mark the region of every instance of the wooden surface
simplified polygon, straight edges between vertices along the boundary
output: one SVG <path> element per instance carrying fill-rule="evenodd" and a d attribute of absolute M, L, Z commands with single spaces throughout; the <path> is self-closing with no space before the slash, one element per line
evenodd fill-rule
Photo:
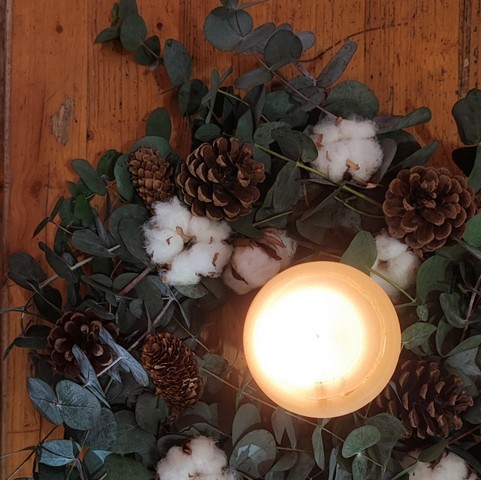
<path fill-rule="evenodd" d="M 157 106 L 166 105 L 175 114 L 172 93 L 164 94 L 170 87 L 164 74 L 153 74 L 132 62 L 130 54 L 121 54 L 118 47 L 93 45 L 96 34 L 109 23 L 113 0 L 8 0 L 1 8 L 0 30 L 7 33 L 6 54 L 0 72 L 0 80 L 7 71 L 7 97 L 0 113 L 1 128 L 9 133 L 0 146 L 3 164 L 0 180 L 4 182 L 1 261 L 3 274 L 2 305 L 20 305 L 24 298 L 22 292 L 5 279 L 5 259 L 9 253 L 25 250 L 40 258 L 37 241 L 51 242 L 53 231 L 48 230 L 32 240 L 33 229 L 49 211 L 73 174 L 69 166 L 71 159 L 78 157 L 96 161 L 107 148 L 127 149 L 132 141 L 143 134 L 146 115 Z M 449 164 L 450 152 L 458 140 L 450 109 L 455 100 L 477 85 L 480 74 L 478 59 L 480 42 L 481 0 L 271 0 L 250 9 L 257 23 L 268 21 L 291 22 L 296 30 L 313 30 L 318 38 L 317 45 L 306 54 L 317 59 L 305 65 L 317 73 L 334 51 L 330 48 L 348 37 L 358 42 L 359 49 L 344 78 L 361 80 L 376 92 L 383 112 L 402 114 L 418 106 L 426 105 L 433 110 L 433 120 L 415 133 L 424 144 L 434 139 L 443 142 L 435 162 Z M 207 79 L 213 66 L 223 70 L 230 64 L 230 55 L 216 53 L 203 39 L 202 24 L 208 11 L 220 3 L 215 0 L 138 0 L 142 15 L 148 20 L 149 32 L 159 33 L 163 42 L 168 38 L 180 39 L 194 53 L 195 77 Z M 36 443 L 49 428 L 32 408 L 25 387 L 29 369 L 27 354 L 15 349 L 2 364 L 1 413 L 1 452 L 5 454 Z M 20 331 L 17 315 L 5 316 L 1 324 L 2 351 Z M 185 153 L 189 147 L 187 127 L 177 118 L 175 148 Z M 6 479 L 26 454 L 17 454 L 3 461 L 0 478 Z M 233 67 L 241 69 L 244 60 L 235 58 Z"/>

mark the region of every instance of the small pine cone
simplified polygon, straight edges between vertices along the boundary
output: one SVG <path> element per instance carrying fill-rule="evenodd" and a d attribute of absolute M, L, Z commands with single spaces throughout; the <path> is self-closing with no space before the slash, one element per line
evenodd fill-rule
<path fill-rule="evenodd" d="M 456 240 L 462 237 L 466 228 L 466 222 L 475 214 L 477 209 L 474 199 L 474 191 L 467 183 L 467 179 L 461 175 L 455 175 L 444 168 L 437 168 L 418 166 L 409 169 L 401 170 L 397 176 L 388 186 L 383 207 L 386 222 L 391 236 L 401 240 L 412 248 L 420 256 L 426 252 L 433 252 L 441 247 L 455 244 Z"/>
<path fill-rule="evenodd" d="M 192 350 L 177 337 L 167 332 L 148 334 L 142 350 L 141 359 L 143 366 L 150 375 L 156 387 L 156 392 L 164 398 L 172 407 L 172 416 L 177 417 L 187 408 L 196 403 L 200 395 L 201 387 L 198 365 Z"/>
<path fill-rule="evenodd" d="M 185 203 L 190 206 L 192 214 L 198 216 L 206 216 L 213 221 L 222 220 L 233 221 L 239 217 L 249 214 L 253 205 L 260 198 L 260 193 L 256 185 L 263 182 L 265 177 L 263 164 L 255 161 L 252 157 L 254 148 L 249 144 L 243 144 L 236 138 L 228 139 L 221 137 L 211 143 L 204 143 L 191 153 L 182 164 L 180 172 L 177 177 L 177 182 L 183 193 Z"/>
<path fill-rule="evenodd" d="M 422 440 L 434 437 L 447 438 L 452 430 L 460 430 L 463 424 L 460 414 L 474 404 L 473 399 L 463 387 L 463 381 L 459 376 L 442 371 L 438 362 L 418 360 L 406 360 L 399 366 L 391 381 L 395 386 L 395 391 L 390 383 L 375 400 L 376 405 L 401 420 L 409 438 L 417 438 Z"/>
<path fill-rule="evenodd" d="M 156 151 L 150 148 L 144 147 L 140 147 L 129 156 L 129 171 L 132 177 L 133 184 L 139 195 L 144 201 L 149 210 L 152 210 L 152 204 L 157 201 L 166 201 L 174 195 L 175 191 L 175 187 L 173 179 L 173 170 L 169 163 Z"/>
<path fill-rule="evenodd" d="M 112 322 L 99 319 L 92 311 L 88 310 L 84 312 L 69 311 L 63 314 L 61 318 L 57 320 L 56 325 L 50 332 L 47 339 L 48 344 L 47 349 L 53 365 L 58 372 L 67 377 L 74 378 L 78 377 L 80 371 L 77 363 L 72 351 L 73 346 L 76 345 L 85 353 L 97 373 L 112 363 L 113 359 L 113 353 L 108 346 L 99 341 L 99 335 L 102 328 L 104 328 L 111 334 L 113 338 L 117 337 L 119 332 L 118 327 Z"/>

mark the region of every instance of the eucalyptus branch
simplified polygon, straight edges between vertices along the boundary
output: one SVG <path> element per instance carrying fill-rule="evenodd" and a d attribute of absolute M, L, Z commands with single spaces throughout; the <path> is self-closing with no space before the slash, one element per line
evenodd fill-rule
<path fill-rule="evenodd" d="M 366 217 L 379 219 L 383 219 L 385 217 L 383 216 L 369 213 L 356 208 L 350 204 L 350 203 L 345 200 L 338 197 L 338 196 L 334 196 L 335 200 L 341 203 L 347 208 L 352 211 Z"/>
<path fill-rule="evenodd" d="M 152 270 L 152 267 L 147 267 L 140 273 L 121 290 L 117 295 L 120 296 L 124 296 L 126 295 L 134 288 L 145 278 L 149 275 Z"/>
<path fill-rule="evenodd" d="M 222 94 L 223 95 L 239 102 L 246 106 L 250 109 L 253 110 L 254 108 L 255 107 L 245 100 L 237 96 L 219 88 L 217 92 Z M 261 114 L 260 118 L 267 123 L 270 121 L 265 116 Z"/>
<path fill-rule="evenodd" d="M 253 227 L 257 227 L 274 220 L 290 215 L 292 213 L 292 210 L 291 210 L 274 215 L 273 215 L 265 219 L 257 221 L 252 224 Z"/>

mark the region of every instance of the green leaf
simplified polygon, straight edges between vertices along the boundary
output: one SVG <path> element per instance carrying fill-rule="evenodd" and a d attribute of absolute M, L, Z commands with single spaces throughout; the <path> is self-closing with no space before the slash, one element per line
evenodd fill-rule
<path fill-rule="evenodd" d="M 410 350 L 423 344 L 427 341 L 436 330 L 436 326 L 428 323 L 418 322 L 406 328 L 402 333 L 402 342 L 405 348 Z"/>
<path fill-rule="evenodd" d="M 90 392 L 85 388 L 69 380 L 61 380 L 56 386 L 56 393 L 58 400 L 58 407 L 61 413 L 64 423 L 70 427 L 79 430 L 86 430 L 94 427 L 100 414 L 101 408 L 98 399 Z"/>
<path fill-rule="evenodd" d="M 123 154 L 118 158 L 114 168 L 114 174 L 118 189 L 120 195 L 129 203 L 132 199 L 135 191 L 132 182 L 129 171 L 128 160 L 128 154 Z"/>
<path fill-rule="evenodd" d="M 313 430 L 311 441 L 312 441 L 312 446 L 315 460 L 318 467 L 322 470 L 325 468 L 325 457 L 324 446 L 322 436 L 322 428 L 319 426 Z"/>
<path fill-rule="evenodd" d="M 254 122 L 251 110 L 246 110 L 238 120 L 235 133 L 236 137 L 242 142 L 248 143 L 252 143 L 253 139 Z"/>
<path fill-rule="evenodd" d="M 178 86 L 181 85 L 189 79 L 192 73 L 192 59 L 189 53 L 182 43 L 176 40 L 169 39 L 165 42 L 164 49 L 164 62 L 169 79 L 174 86 Z"/>
<path fill-rule="evenodd" d="M 372 91 L 365 85 L 356 81 L 345 81 L 338 84 L 331 90 L 326 99 L 324 107 L 330 112 L 338 116 L 346 118 L 353 114 L 372 119 L 376 116 L 379 110 L 379 104 L 378 100 Z"/>
<path fill-rule="evenodd" d="M 386 133 L 415 126 L 429 121 L 432 117 L 431 111 L 426 107 L 421 107 L 406 115 L 402 116 L 393 115 L 378 117 L 376 117 L 375 121 L 378 127 L 378 134 Z"/>
<path fill-rule="evenodd" d="M 354 238 L 347 249 L 346 249 L 341 258 L 341 262 L 354 267 L 369 275 L 370 270 L 376 259 L 377 253 L 376 245 L 372 234 L 366 231 L 360 231 Z"/>
<path fill-rule="evenodd" d="M 75 460 L 76 456 L 76 451 L 79 452 L 81 448 L 77 443 L 70 440 L 51 440 L 41 443 L 40 445 L 38 461 L 43 464 L 58 467 L 66 465 Z"/>
<path fill-rule="evenodd" d="M 272 429 L 277 442 L 279 444 L 281 443 L 285 431 L 289 439 L 290 445 L 292 448 L 296 448 L 298 443 L 297 432 L 297 428 L 292 416 L 288 414 L 285 410 L 280 407 L 277 407 L 272 414 L 271 419 Z"/>
<path fill-rule="evenodd" d="M 238 470 L 254 477 L 264 476 L 270 469 L 274 463 L 276 456 L 276 444 L 273 436 L 269 431 L 261 429 L 252 431 L 248 433 L 238 441 L 234 448 L 229 461 L 230 466 Z"/>
<path fill-rule="evenodd" d="M 144 247 L 144 240 L 142 226 L 144 221 L 134 218 L 123 218 L 118 225 L 118 231 L 123 245 L 133 257 L 147 266 L 151 265 L 150 259 Z"/>
<path fill-rule="evenodd" d="M 22 348 L 26 348 L 36 350 L 44 350 L 47 346 L 47 337 L 50 331 L 50 327 L 43 325 L 32 325 L 25 330 L 25 334 L 22 334 L 16 337 L 14 341 L 15 346 Z"/>
<path fill-rule="evenodd" d="M 449 285 L 446 278 L 447 270 L 451 263 L 449 259 L 440 255 L 435 255 L 423 261 L 418 270 L 416 282 L 416 292 L 418 302 L 423 304 L 426 303 L 428 296 L 431 292 L 437 291 L 441 292 L 449 290 Z"/>
<path fill-rule="evenodd" d="M 459 294 L 455 292 L 454 293 L 444 292 L 439 295 L 439 301 L 442 309 L 447 321 L 451 325 L 456 328 L 463 328 L 466 322 L 466 319 L 462 317 L 460 309 L 461 299 Z"/>
<path fill-rule="evenodd" d="M 87 254 L 104 258 L 110 258 L 114 257 L 114 254 L 108 251 L 108 250 L 102 243 L 99 237 L 91 230 L 87 229 L 81 230 L 76 230 L 72 236 L 72 245 L 76 248 L 82 252 Z"/>
<path fill-rule="evenodd" d="M 422 451 L 418 456 L 418 460 L 424 463 L 430 463 L 440 458 L 449 443 L 449 439 L 442 439 L 435 444 Z"/>
<path fill-rule="evenodd" d="M 405 430 L 402 423 L 399 419 L 388 413 L 381 413 L 366 419 L 366 424 L 376 427 L 381 434 L 381 443 L 388 448 L 393 448 L 401 438 L 403 438 L 406 434 Z"/>
<path fill-rule="evenodd" d="M 116 25 L 117 26 L 111 26 L 104 29 L 100 32 L 99 33 L 95 39 L 94 43 L 99 44 L 101 43 L 105 43 L 111 41 L 120 37 L 120 26 Z"/>
<path fill-rule="evenodd" d="M 146 39 L 141 46 L 137 48 L 134 52 L 134 58 L 137 63 L 141 65 L 147 66 L 152 64 L 155 62 L 160 62 L 160 55 L 161 51 L 160 42 L 159 36 L 155 35 Z"/>
<path fill-rule="evenodd" d="M 269 38 L 264 50 L 264 57 L 267 65 L 273 69 L 276 69 L 288 64 L 300 58 L 303 50 L 302 42 L 292 31 L 286 30 L 279 30 Z"/>
<path fill-rule="evenodd" d="M 105 466 L 107 473 L 107 479 L 137 480 L 151 480 L 152 476 L 150 472 L 139 462 L 132 458 L 114 454 L 110 454 L 105 460 Z"/>
<path fill-rule="evenodd" d="M 32 239 L 33 238 L 39 234 L 48 224 L 50 221 L 51 220 L 47 217 L 45 217 L 37 226 L 34 231 L 32 235 Z"/>
<path fill-rule="evenodd" d="M 249 54 L 256 50 L 259 45 L 265 45 L 269 37 L 273 34 L 276 29 L 275 23 L 269 22 L 258 27 L 250 32 L 241 42 L 235 49 L 234 53 L 245 53 Z"/>
<path fill-rule="evenodd" d="M 235 81 L 236 88 L 241 89 L 247 89 L 252 88 L 256 86 L 265 84 L 269 82 L 273 79 L 273 74 L 269 71 L 263 68 L 256 68 L 239 76 Z"/>
<path fill-rule="evenodd" d="M 273 132 L 277 129 L 283 130 L 290 127 L 286 122 L 277 122 L 273 121 L 261 124 L 256 130 L 254 134 L 254 142 L 263 146 L 268 146 L 276 140 L 273 137 Z"/>
<path fill-rule="evenodd" d="M 36 260 L 32 256 L 25 252 L 20 252 L 11 254 L 8 259 L 8 277 L 23 288 L 33 291 L 32 285 L 38 286 L 38 284 L 42 283 L 47 277 L 45 273 Z"/>
<path fill-rule="evenodd" d="M 388 172 L 392 173 L 398 171 L 402 169 L 407 169 L 418 165 L 422 165 L 426 164 L 428 160 L 432 157 L 437 150 L 439 146 L 439 142 L 433 141 L 427 145 L 417 150 L 413 153 L 407 157 L 401 162 L 388 169 Z"/>
<path fill-rule="evenodd" d="M 77 219 L 81 220 L 83 226 L 86 227 L 90 226 L 94 220 L 91 205 L 90 207 L 89 201 L 84 194 L 80 194 L 75 198 L 74 209 L 74 215 Z"/>
<path fill-rule="evenodd" d="M 146 124 L 146 136 L 155 136 L 164 138 L 168 142 L 170 139 L 172 129 L 172 125 L 169 113 L 165 108 L 157 108 L 148 116 Z"/>
<path fill-rule="evenodd" d="M 481 371 L 476 362 L 476 357 L 478 353 L 479 347 L 474 347 L 476 348 L 469 349 L 451 356 L 445 361 L 445 366 L 472 378 L 479 379 L 481 375 Z"/>
<path fill-rule="evenodd" d="M 285 164 L 278 174 L 275 182 L 273 186 L 273 193 L 272 202 L 274 211 L 279 212 L 283 212 L 291 209 L 296 205 L 300 198 L 301 194 L 301 174 L 300 170 L 295 163 L 289 163 L 291 162 Z"/>
<path fill-rule="evenodd" d="M 295 130 L 280 128 L 282 129 L 272 130 L 271 135 L 278 143 L 282 151 L 283 155 L 294 161 L 302 160 L 307 163 L 317 159 L 318 151 L 316 146 L 311 138 L 303 133 Z"/>
<path fill-rule="evenodd" d="M 298 456 L 297 462 L 289 471 L 287 476 L 287 480 L 304 480 L 308 479 L 310 473 L 315 466 L 315 461 L 313 457 L 310 453 L 301 452 Z"/>
<path fill-rule="evenodd" d="M 140 47 L 146 38 L 147 34 L 147 28 L 144 19 L 137 14 L 129 14 L 122 22 L 120 30 L 120 40 L 123 47 L 129 51 L 135 51 Z"/>
<path fill-rule="evenodd" d="M 473 167 L 468 178 L 468 184 L 473 188 L 476 193 L 481 189 L 481 147 L 479 144 L 476 149 L 476 155 Z"/>
<path fill-rule="evenodd" d="M 56 395 L 52 388 L 47 383 L 40 379 L 36 378 L 29 378 L 27 384 L 29 395 L 34 405 L 47 420 L 56 425 L 59 425 L 63 423 L 63 418 L 61 411 L 58 407 L 58 400 Z"/>
<path fill-rule="evenodd" d="M 455 120 L 461 140 L 466 145 L 473 145 L 481 142 L 481 118 L 480 114 L 481 110 L 481 90 L 477 89 L 473 89 L 468 92 L 466 96 L 455 103 L 452 109 L 452 114 Z"/>
<path fill-rule="evenodd" d="M 261 418 L 260 413 L 257 407 L 250 403 L 245 403 L 239 407 L 235 415 L 232 425 L 232 440 L 233 444 L 237 443 L 237 442 L 243 435 L 254 427 L 261 423 Z"/>
<path fill-rule="evenodd" d="M 195 132 L 195 138 L 203 142 L 209 142 L 220 136 L 222 132 L 221 131 L 220 127 L 213 123 L 209 123 L 200 126 Z"/>
<path fill-rule="evenodd" d="M 81 159 L 76 159 L 72 161 L 72 167 L 77 174 L 78 174 L 80 178 L 91 191 L 100 195 L 105 195 L 106 191 L 105 184 L 101 177 L 94 168 L 87 160 Z"/>
<path fill-rule="evenodd" d="M 79 279 L 76 273 L 69 266 L 66 262 L 64 258 L 59 255 L 42 242 L 39 242 L 39 246 L 42 251 L 44 251 L 48 263 L 52 268 L 56 274 L 63 278 L 68 282 L 77 283 Z"/>
<path fill-rule="evenodd" d="M 381 439 L 381 433 L 377 428 L 371 425 L 366 425 L 352 430 L 346 438 L 342 448 L 342 456 L 345 458 L 349 458 L 354 456 L 372 446 L 377 444 Z"/>
<path fill-rule="evenodd" d="M 130 15 L 137 15 L 138 13 L 138 9 L 136 0 L 120 0 L 118 6 L 118 15 L 121 21 L 123 21 Z"/>
<path fill-rule="evenodd" d="M 223 7 L 217 7 L 209 13 L 204 22 L 204 33 L 206 40 L 216 48 L 222 51 L 229 51 L 234 50 L 251 31 L 253 26 L 252 17 L 244 10 L 235 10 Z"/>
<path fill-rule="evenodd" d="M 193 115 L 197 113 L 202 104 L 202 100 L 208 91 L 207 86 L 200 80 L 194 79 L 186 82 L 180 87 L 178 99 L 179 109 L 182 115 L 187 116 Z"/>
<path fill-rule="evenodd" d="M 135 405 L 135 419 L 137 423 L 142 429 L 155 435 L 157 435 L 160 427 L 169 417 L 169 407 L 165 400 L 160 395 L 156 395 L 150 392 L 144 392 L 139 397 Z"/>
<path fill-rule="evenodd" d="M 135 142 L 132 146 L 131 150 L 132 152 L 136 150 L 141 147 L 151 148 L 157 151 L 161 157 L 166 158 L 172 153 L 171 145 L 166 139 L 160 136 L 145 136 Z"/>
<path fill-rule="evenodd" d="M 116 422 L 115 417 L 110 408 L 102 408 L 99 416 L 94 426 L 88 430 L 85 441 L 92 450 L 109 450 L 116 440 L 118 435 L 117 423 Z"/>
<path fill-rule="evenodd" d="M 449 357 L 458 354 L 467 350 L 473 349 L 479 347 L 481 344 L 481 336 L 479 333 L 478 335 L 474 335 L 466 339 L 454 347 L 447 355 Z"/>
<path fill-rule="evenodd" d="M 318 76 L 316 80 L 317 85 L 323 88 L 330 86 L 341 77 L 355 53 L 357 49 L 357 44 L 350 40 L 345 40 L 343 45 L 330 60 L 328 64 L 323 69 Z"/>

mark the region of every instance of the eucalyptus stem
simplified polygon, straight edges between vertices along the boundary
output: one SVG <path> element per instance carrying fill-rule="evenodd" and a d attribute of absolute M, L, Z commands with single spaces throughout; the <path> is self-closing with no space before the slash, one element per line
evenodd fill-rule
<path fill-rule="evenodd" d="M 352 211 L 366 217 L 379 219 L 383 219 L 385 217 L 383 216 L 369 213 L 356 208 L 350 204 L 350 203 L 345 200 L 335 196 L 335 200 L 341 203 L 347 208 Z"/>
<path fill-rule="evenodd" d="M 237 101 L 248 107 L 251 111 L 254 107 L 250 103 L 243 99 L 220 88 L 216 91 L 227 97 Z M 266 122 L 266 123 L 269 122 L 268 118 L 261 114 L 260 118 Z"/>
<path fill-rule="evenodd" d="M 277 219 L 288 215 L 292 213 L 292 210 L 288 210 L 290 211 L 280 213 L 269 217 L 265 219 L 257 221 L 252 224 L 253 227 L 257 227 L 264 224 Z"/>
<path fill-rule="evenodd" d="M 127 294 L 140 283 L 143 279 L 147 277 L 152 270 L 152 267 L 147 267 L 138 275 L 123 288 L 117 295 L 119 296 L 123 296 Z"/>
<path fill-rule="evenodd" d="M 370 268 L 369 271 L 373 273 L 394 287 L 409 299 L 413 304 L 417 305 L 416 299 L 414 298 L 405 290 L 396 283 L 378 271 L 374 269 Z"/>

